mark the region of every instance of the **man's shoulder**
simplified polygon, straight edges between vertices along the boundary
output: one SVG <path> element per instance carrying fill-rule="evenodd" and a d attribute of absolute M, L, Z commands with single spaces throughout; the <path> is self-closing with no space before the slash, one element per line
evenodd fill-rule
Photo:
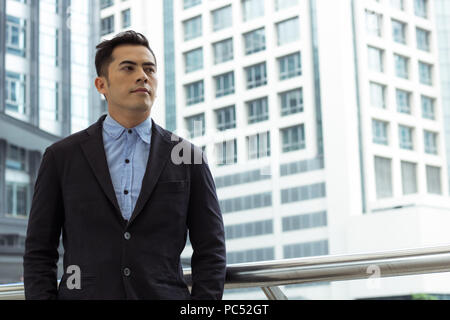
<path fill-rule="evenodd" d="M 89 127 L 74 133 L 73 133 L 66 137 L 50 145 L 48 148 L 55 152 L 66 152 L 74 149 L 79 143 L 83 141 L 89 136 L 87 132 L 90 128 L 94 127 L 97 123 L 94 123 Z"/>

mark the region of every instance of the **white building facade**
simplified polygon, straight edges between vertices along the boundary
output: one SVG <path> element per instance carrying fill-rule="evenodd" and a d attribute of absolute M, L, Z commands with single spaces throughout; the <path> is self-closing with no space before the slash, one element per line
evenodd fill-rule
<path fill-rule="evenodd" d="M 99 104 L 92 100 L 94 87 L 89 85 L 93 67 L 88 56 L 92 49 L 92 40 L 98 38 L 94 22 L 99 20 L 93 13 L 99 11 L 94 2 L 87 0 L 40 0 L 0 0 L 0 247 L 0 283 L 17 282 L 21 281 L 26 228 L 32 201 L 34 187 L 43 153 L 49 145 L 75 132 L 86 128 L 95 114 L 96 108 Z"/>
<path fill-rule="evenodd" d="M 155 121 L 205 149 L 215 179 L 226 230 L 228 264 L 299 257 L 380 251 L 443 244 L 450 240 L 446 227 L 450 211 L 444 122 L 435 11 L 432 1 L 406 0 L 322 1 L 310 0 L 180 0 L 151 1 L 127 0 L 110 3 L 101 10 L 103 37 L 109 37 L 128 28 L 146 34 L 157 57 L 159 80 L 158 99 L 151 113 Z M 415 293 L 447 294 L 450 278 L 445 275 L 384 278 L 374 287 L 365 280 L 288 286 L 282 288 L 290 299 L 350 299 L 409 295 Z M 265 299 L 260 289 L 225 291 L 225 299 Z M 193 250 L 188 243 L 182 257 L 189 258 Z M 110 28 L 112 20 L 118 28 Z"/>

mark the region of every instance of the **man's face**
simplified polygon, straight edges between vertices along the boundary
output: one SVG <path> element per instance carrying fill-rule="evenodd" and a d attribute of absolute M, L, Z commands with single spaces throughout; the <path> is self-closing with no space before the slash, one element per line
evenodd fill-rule
<path fill-rule="evenodd" d="M 150 111 L 156 97 L 157 83 L 155 58 L 152 54 L 145 46 L 135 45 L 120 45 L 114 49 L 112 55 L 113 59 L 108 68 L 108 79 L 105 77 L 98 77 L 95 82 L 98 91 L 106 96 L 110 108 L 114 108 L 119 112 L 131 112 L 135 111 L 142 112 Z M 147 92 L 143 91 L 135 91 L 147 89 Z"/>

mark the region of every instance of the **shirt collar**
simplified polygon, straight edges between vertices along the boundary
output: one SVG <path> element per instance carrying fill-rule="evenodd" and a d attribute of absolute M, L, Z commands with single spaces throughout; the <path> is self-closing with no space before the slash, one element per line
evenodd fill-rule
<path fill-rule="evenodd" d="M 117 140 L 123 133 L 127 129 L 124 127 L 111 117 L 109 113 L 108 113 L 103 123 L 103 127 L 107 134 L 113 138 Z M 137 126 L 133 128 L 137 133 L 138 135 L 145 143 L 150 144 L 151 136 L 151 132 L 152 122 L 150 117 L 149 117 Z"/>

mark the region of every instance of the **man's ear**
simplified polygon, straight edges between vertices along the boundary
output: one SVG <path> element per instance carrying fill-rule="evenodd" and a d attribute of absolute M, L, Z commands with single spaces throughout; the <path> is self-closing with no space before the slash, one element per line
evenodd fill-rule
<path fill-rule="evenodd" d="M 102 76 L 103 77 L 97 77 L 94 82 L 95 86 L 96 87 L 98 92 L 104 95 L 108 92 L 107 91 L 106 87 L 109 86 L 108 82 L 106 78 Z"/>

